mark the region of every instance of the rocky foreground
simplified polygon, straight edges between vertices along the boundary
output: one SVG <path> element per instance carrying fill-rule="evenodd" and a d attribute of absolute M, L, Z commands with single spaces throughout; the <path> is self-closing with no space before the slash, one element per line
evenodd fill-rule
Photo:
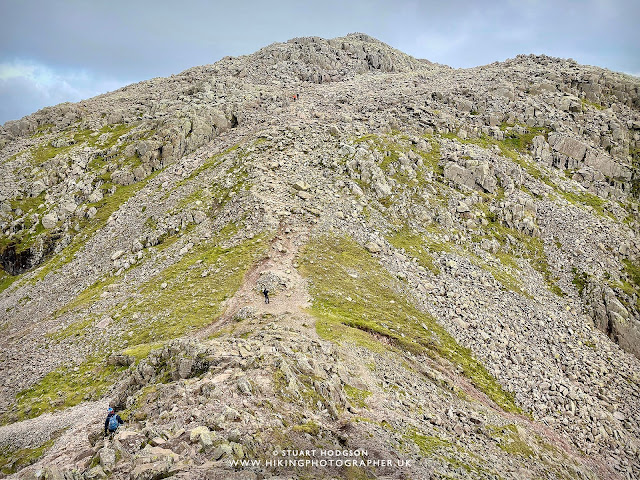
<path fill-rule="evenodd" d="M 164 78 L 149 80 L 83 102 L 47 108 L 0 129 L 0 473 L 22 479 L 493 478 L 640 479 L 640 170 L 640 79 L 546 56 L 525 56 L 477 68 L 457 70 L 407 56 L 364 34 L 334 39 L 302 38 Z M 101 430 L 109 403 L 126 421 L 115 436 L 104 438 Z M 265 305 L 262 289 L 270 290 L 271 303 Z"/>

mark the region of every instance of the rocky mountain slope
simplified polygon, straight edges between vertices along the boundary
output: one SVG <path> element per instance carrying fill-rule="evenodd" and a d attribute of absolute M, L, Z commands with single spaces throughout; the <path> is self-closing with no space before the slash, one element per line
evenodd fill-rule
<path fill-rule="evenodd" d="M 546 56 L 525 56 L 477 68 L 457 70 L 410 57 L 364 34 L 334 39 L 301 38 L 164 78 L 153 79 L 81 102 L 47 108 L 0 128 L 0 473 L 21 479 L 292 478 L 640 478 L 640 170 L 640 81 L 633 77 Z M 107 404 L 115 406 L 126 423 L 113 438 L 102 438 Z M 264 304 L 262 289 L 269 289 L 272 302 Z"/>

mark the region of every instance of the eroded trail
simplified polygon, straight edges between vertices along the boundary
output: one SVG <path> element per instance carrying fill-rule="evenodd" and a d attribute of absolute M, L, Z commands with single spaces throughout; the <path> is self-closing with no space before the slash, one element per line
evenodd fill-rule
<path fill-rule="evenodd" d="M 261 315 L 268 314 L 274 316 L 300 312 L 309 306 L 310 298 L 306 287 L 306 283 L 294 266 L 296 256 L 300 247 L 307 239 L 307 231 L 288 231 L 288 229 L 282 229 L 274 238 L 266 256 L 251 268 L 245 276 L 243 283 L 234 296 L 228 300 L 225 310 L 221 316 L 213 323 L 198 331 L 194 336 L 199 339 L 205 339 L 229 323 L 242 308 L 249 308 L 254 314 Z M 266 277 L 281 280 L 280 285 L 269 293 L 270 302 L 266 304 L 260 286 L 266 281 Z"/>

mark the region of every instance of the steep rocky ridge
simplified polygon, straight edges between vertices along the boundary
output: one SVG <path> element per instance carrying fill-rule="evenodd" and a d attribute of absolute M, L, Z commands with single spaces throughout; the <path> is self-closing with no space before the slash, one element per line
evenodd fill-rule
<path fill-rule="evenodd" d="M 0 442 L 8 453 L 4 471 L 16 470 L 47 449 L 37 465 L 20 470 L 22 478 L 100 478 L 105 472 L 116 478 L 256 478 L 263 476 L 359 477 L 550 478 L 634 478 L 640 474 L 640 368 L 638 169 L 640 81 L 632 77 L 545 56 L 525 56 L 473 69 L 457 70 L 409 57 L 363 34 L 336 39 L 299 38 L 167 78 L 150 80 L 76 104 L 51 107 L 2 127 L 0 206 L 2 368 Z M 411 459 L 413 465 L 393 468 L 281 468 L 264 466 L 275 448 L 366 448 L 371 458 Z M 108 401 L 125 410 L 126 430 L 105 443 L 95 435 L 96 411 Z M 231 467 L 230 459 L 259 459 L 262 466 Z M 259 291 L 267 284 L 273 303 L 264 306 Z"/>

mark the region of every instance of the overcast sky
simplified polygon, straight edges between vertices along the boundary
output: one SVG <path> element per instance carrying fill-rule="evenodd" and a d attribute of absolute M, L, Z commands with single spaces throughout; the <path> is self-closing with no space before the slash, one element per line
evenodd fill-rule
<path fill-rule="evenodd" d="M 21 117 L 49 105 L 86 98 L 141 80 L 178 73 L 193 66 L 212 63 L 227 55 L 249 54 L 268 44 L 300 36 L 317 36 L 331 38 L 353 32 L 366 33 L 414 56 L 456 67 L 470 67 L 507 59 L 521 53 L 533 53 L 572 58 L 583 64 L 597 65 L 640 76 L 640 0 L 587 0 L 581 1 L 493 0 L 331 0 L 311 1 L 235 0 L 215 1 L 195 0 L 179 1 L 157 0 L 0 0 L 0 123 Z"/>

